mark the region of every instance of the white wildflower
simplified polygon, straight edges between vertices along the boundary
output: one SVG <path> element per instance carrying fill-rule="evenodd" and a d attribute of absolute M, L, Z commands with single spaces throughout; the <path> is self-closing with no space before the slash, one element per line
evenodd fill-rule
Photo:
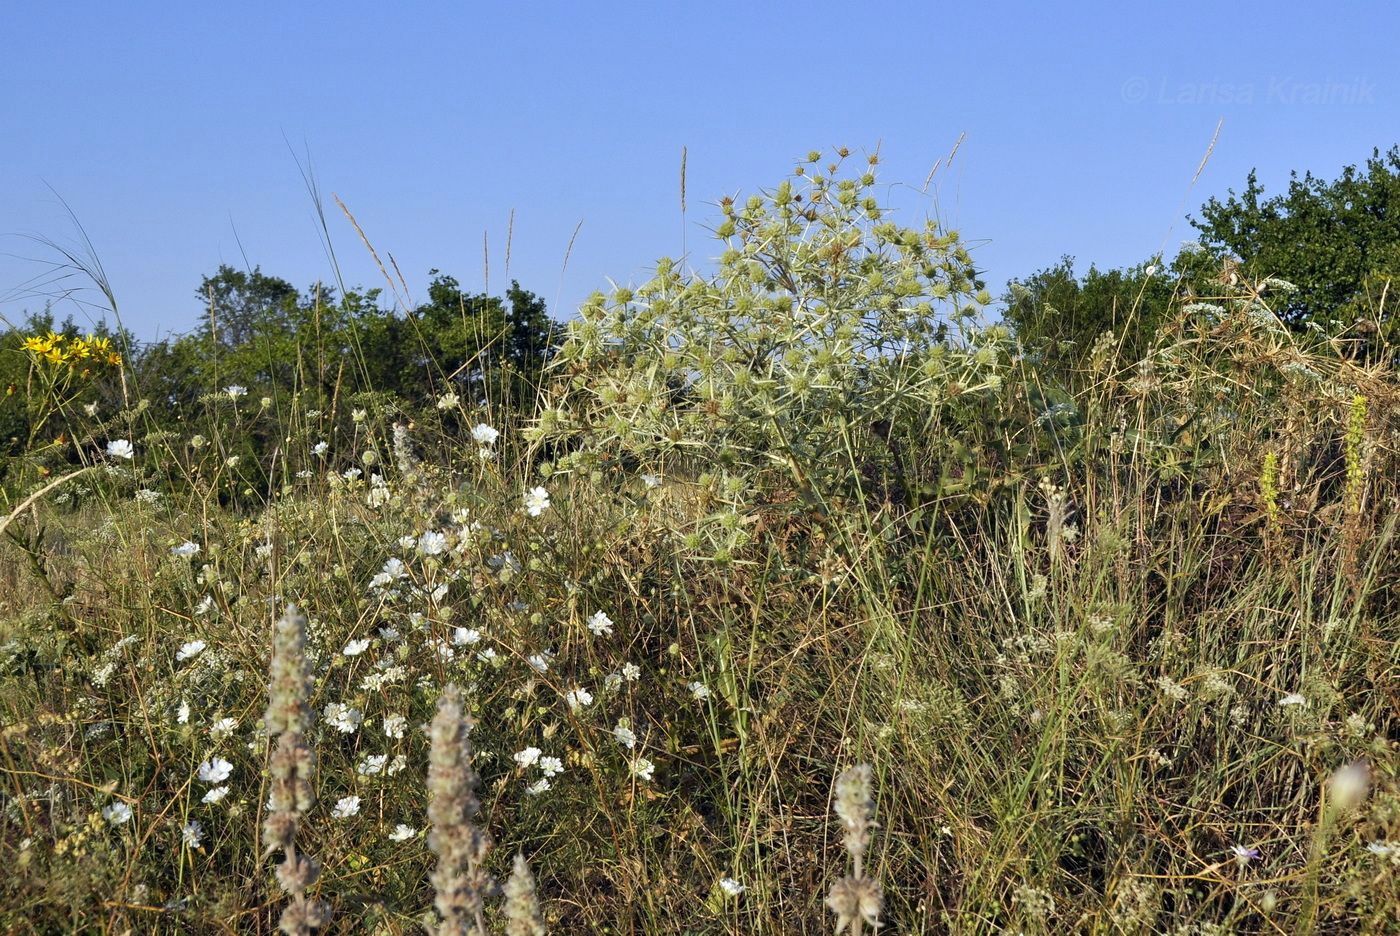
<path fill-rule="evenodd" d="M 343 733 L 351 733 L 357 730 L 363 720 L 363 713 L 359 710 L 341 703 L 333 702 L 327 704 L 323 710 L 323 717 L 328 724 Z"/>
<path fill-rule="evenodd" d="M 197 776 L 200 781 L 209 784 L 220 784 L 230 776 L 233 765 L 227 760 L 215 757 L 200 764 L 197 770 Z"/>
<path fill-rule="evenodd" d="M 526 492 L 524 496 L 524 504 L 527 514 L 532 517 L 538 517 L 551 506 L 549 493 L 544 487 L 534 487 Z"/>
<path fill-rule="evenodd" d="M 586 689 L 582 687 L 575 687 L 567 692 L 565 696 L 565 700 L 570 709 L 576 712 L 592 703 L 594 698 L 592 694 Z"/>
<path fill-rule="evenodd" d="M 331 811 L 332 818 L 339 819 L 344 819 L 357 815 L 360 810 L 360 806 L 361 802 L 360 797 L 354 795 L 345 797 L 339 799 Z"/>
<path fill-rule="evenodd" d="M 176 662 L 183 662 L 196 656 L 206 648 L 206 643 L 202 640 L 197 639 L 192 641 L 187 642 L 182 645 L 176 655 Z"/>
<path fill-rule="evenodd" d="M 102 815 L 111 825 L 123 825 L 132 819 L 133 811 L 128 804 L 121 802 L 114 802 L 102 808 Z"/>
<path fill-rule="evenodd" d="M 365 650 L 369 648 L 371 641 L 367 638 L 362 638 L 349 641 L 342 650 L 342 655 L 349 657 L 353 657 L 362 654 Z"/>
<path fill-rule="evenodd" d="M 361 760 L 357 768 L 357 772 L 364 776 L 373 776 L 382 773 L 387 763 L 388 759 L 387 755 L 379 754 L 381 755 L 368 755 Z"/>

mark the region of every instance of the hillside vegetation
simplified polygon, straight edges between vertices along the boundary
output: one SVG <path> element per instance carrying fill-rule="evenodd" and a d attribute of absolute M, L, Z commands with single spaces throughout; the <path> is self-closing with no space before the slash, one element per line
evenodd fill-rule
<path fill-rule="evenodd" d="M 1379 933 L 1400 931 L 1400 549 L 1400 381 L 1376 343 L 1285 322 L 1295 285 L 1228 266 L 1188 285 L 1166 270 L 1149 333 L 1096 333 L 1059 370 L 988 311 L 990 300 L 956 231 L 899 225 L 881 206 L 876 168 L 841 153 L 828 165 L 819 153 L 776 187 L 718 204 L 714 270 L 662 259 L 651 281 L 587 300 L 549 353 L 535 398 L 445 359 L 426 398 L 349 385 L 349 369 L 292 367 L 276 386 L 201 385 L 175 420 L 101 340 L 38 334 L 10 352 L 30 440 L 5 463 L 0 576 L 0 926 L 9 932 L 295 932 L 423 932 L 733 934 L 861 932 L 918 933 Z"/>

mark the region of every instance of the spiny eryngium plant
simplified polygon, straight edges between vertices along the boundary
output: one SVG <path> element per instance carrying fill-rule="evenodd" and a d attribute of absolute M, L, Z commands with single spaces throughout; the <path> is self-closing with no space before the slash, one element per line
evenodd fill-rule
<path fill-rule="evenodd" d="M 777 187 L 740 201 L 724 198 L 715 234 L 723 247 L 713 274 L 687 271 L 674 259 L 662 259 L 646 284 L 590 297 L 569 327 L 555 367 L 562 378 L 534 429 L 534 438 L 568 448 L 549 470 L 590 472 L 611 457 L 635 459 L 652 471 L 698 466 L 730 476 L 729 495 L 748 490 L 754 476 L 777 471 L 791 484 L 821 493 L 851 490 L 863 472 L 898 459 L 897 440 L 911 434 L 952 398 L 1000 387 L 1006 330 L 980 328 L 973 321 L 989 298 L 959 237 L 930 220 L 915 228 L 891 222 L 876 189 L 875 155 L 864 170 L 843 175 L 845 149 L 823 172 L 818 152 Z"/>

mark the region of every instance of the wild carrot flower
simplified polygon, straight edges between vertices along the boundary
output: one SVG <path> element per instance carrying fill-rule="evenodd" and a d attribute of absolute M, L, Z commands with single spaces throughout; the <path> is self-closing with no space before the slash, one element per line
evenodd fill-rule
<path fill-rule="evenodd" d="M 191 541 L 187 541 L 171 549 L 171 554 L 180 558 L 191 558 L 200 552 L 200 545 Z"/>
<path fill-rule="evenodd" d="M 118 439 L 107 442 L 106 451 L 107 455 L 112 458 L 118 458 L 126 460 L 131 460 L 134 455 L 134 449 L 131 442 L 125 439 Z"/>

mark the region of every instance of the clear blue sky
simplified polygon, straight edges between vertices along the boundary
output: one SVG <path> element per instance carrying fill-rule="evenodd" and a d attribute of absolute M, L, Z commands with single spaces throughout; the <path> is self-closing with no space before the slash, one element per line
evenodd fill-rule
<path fill-rule="evenodd" d="M 1400 141 L 1400 8 L 1391 3 L 1006 3 L 469 3 L 105 2 L 6 3 L 0 56 L 0 316 L 43 307 L 32 287 L 51 251 L 15 235 L 38 234 L 71 245 L 74 231 L 50 185 L 81 219 L 116 290 L 125 323 L 143 337 L 189 329 L 201 311 L 193 294 L 202 274 L 247 261 L 302 286 L 332 276 L 291 147 L 311 157 L 322 189 L 346 200 L 379 250 L 393 252 L 417 297 L 436 266 L 481 289 L 483 232 L 490 232 L 492 291 L 502 288 L 507 216 L 516 210 L 511 274 L 566 316 L 591 289 L 645 277 L 656 257 L 680 253 L 679 153 L 688 146 L 689 248 L 697 265 L 714 253 L 699 227 L 718 196 L 777 182 L 809 148 L 882 149 L 885 181 L 921 184 L 930 167 L 966 132 L 955 162 L 935 177 L 936 201 L 904 200 L 906 223 L 928 209 L 962 230 L 994 290 L 1067 254 L 1103 265 L 1132 264 L 1192 236 L 1183 216 L 1257 167 L 1265 186 L 1279 188 L 1292 168 L 1328 175 Z M 355 234 L 337 212 L 330 217 L 333 244 L 350 285 L 382 284 Z M 1221 117 L 1225 123 L 1210 164 L 1192 190 L 1190 180 Z M 583 225 L 562 278 L 564 251 L 579 220 Z"/>

